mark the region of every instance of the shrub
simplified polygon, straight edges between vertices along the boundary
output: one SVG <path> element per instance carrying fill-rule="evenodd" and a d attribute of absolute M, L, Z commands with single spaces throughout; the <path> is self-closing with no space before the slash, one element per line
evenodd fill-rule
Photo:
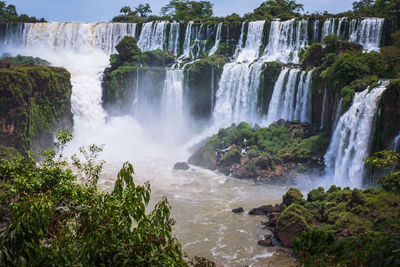
<path fill-rule="evenodd" d="M 337 48 L 339 47 L 340 41 L 340 37 L 332 34 L 333 35 L 329 35 L 325 36 L 322 43 L 325 45 L 325 49 L 324 49 L 326 53 L 332 53 L 336 52 Z"/>
<path fill-rule="evenodd" d="M 312 67 L 316 67 L 322 64 L 322 59 L 324 56 L 324 51 L 320 43 L 315 43 L 308 47 L 303 56 L 303 58 L 300 64 L 303 68 Z"/>

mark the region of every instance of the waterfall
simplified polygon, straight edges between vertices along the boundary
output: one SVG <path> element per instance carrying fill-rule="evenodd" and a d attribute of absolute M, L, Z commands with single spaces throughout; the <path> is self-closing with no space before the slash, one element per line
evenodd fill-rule
<path fill-rule="evenodd" d="M 257 122 L 257 98 L 260 81 L 261 72 L 263 63 L 258 62 L 251 64 L 247 64 L 229 63 L 224 66 L 223 72 L 219 83 L 219 87 L 216 93 L 216 101 L 214 111 L 214 123 L 220 126 L 228 126 L 230 123 L 244 121 L 253 122 Z"/>
<path fill-rule="evenodd" d="M 257 122 L 258 115 L 257 112 L 257 103 L 258 93 L 263 62 L 250 63 L 254 60 L 258 58 L 260 47 L 262 43 L 262 37 L 265 21 L 255 21 L 249 23 L 246 42 L 242 50 L 237 50 L 237 57 L 235 62 L 225 64 L 216 94 L 216 98 L 213 117 L 214 123 L 219 126 L 227 126 L 233 122 L 247 121 L 250 122 Z M 242 31 L 245 29 L 242 25 Z M 247 63 L 241 63 L 242 61 Z"/>
<path fill-rule="evenodd" d="M 374 121 L 376 116 L 379 101 L 382 94 L 386 88 L 388 82 L 382 82 L 381 84 L 370 91 L 369 88 L 359 93 L 355 94 L 352 105 L 348 111 L 342 115 L 335 129 L 327 152 L 325 156 L 325 161 L 327 177 L 333 184 L 341 186 L 349 186 L 359 188 L 363 186 L 364 168 L 364 158 L 369 155 L 370 145 L 373 134 Z"/>
<path fill-rule="evenodd" d="M 195 27 L 194 40 L 190 41 L 192 42 L 192 45 L 190 47 L 190 57 L 194 59 L 201 57 L 206 52 L 207 34 L 204 37 L 204 30 L 205 24 L 202 23 L 199 28 L 197 27 Z"/>
<path fill-rule="evenodd" d="M 349 40 L 353 42 L 357 42 L 361 44 L 364 48 L 364 50 L 368 52 L 373 51 L 379 51 L 384 21 L 384 18 L 365 18 L 360 21 L 355 20 L 355 19 L 351 21 L 350 32 L 350 36 Z"/>
<path fill-rule="evenodd" d="M 341 98 L 338 105 L 336 109 L 336 112 L 333 124 L 333 129 L 335 129 L 339 121 L 342 108 L 342 106 L 343 98 Z"/>
<path fill-rule="evenodd" d="M 173 129 L 175 125 L 181 127 L 184 120 L 183 104 L 184 78 L 184 71 L 181 69 L 166 69 L 166 77 L 162 94 L 162 111 L 163 123 L 166 123 L 169 129 L 173 125 Z"/>
<path fill-rule="evenodd" d="M 308 35 L 308 21 L 306 20 L 295 21 L 295 19 L 285 21 L 281 21 L 275 20 L 271 22 L 271 27 L 269 37 L 269 41 L 267 46 L 264 51 L 264 60 L 269 61 L 276 61 L 298 63 L 299 61 L 298 54 L 299 50 L 307 45 Z"/>
<path fill-rule="evenodd" d="M 345 17 L 341 17 L 339 20 L 337 29 L 336 34 L 337 35 L 341 37 L 343 37 L 342 30 L 341 32 L 342 25 L 345 20 L 347 20 L 347 18 Z"/>
<path fill-rule="evenodd" d="M 52 22 L 50 23 L 25 23 L 22 35 L 23 44 L 27 47 L 34 47 L 41 46 L 42 48 L 46 48 L 62 50 L 72 50 L 78 52 L 82 52 L 90 50 L 94 47 L 103 51 L 108 54 L 116 53 L 115 47 L 124 36 L 135 36 L 136 24 L 132 23 L 58 23 Z"/>
<path fill-rule="evenodd" d="M 172 22 L 171 24 L 170 22 L 170 30 L 168 40 L 168 51 L 173 51 L 174 55 L 177 56 L 179 52 L 179 38 L 180 28 L 180 24 L 176 22 Z"/>
<path fill-rule="evenodd" d="M 152 22 L 144 23 L 143 26 L 138 42 L 138 47 L 143 51 L 150 51 L 159 49 L 164 50 L 165 45 L 166 41 L 166 30 L 167 22 L 163 21 L 159 21 L 161 22 Z"/>
<path fill-rule="evenodd" d="M 317 18 L 314 22 L 313 27 L 313 43 L 317 43 L 319 39 L 319 21 Z"/>
<path fill-rule="evenodd" d="M 211 49 L 209 53 L 209 57 L 210 56 L 214 54 L 215 54 L 219 46 L 221 38 L 222 24 L 223 23 L 219 23 L 217 27 L 216 37 L 214 46 Z"/>
<path fill-rule="evenodd" d="M 400 151 L 400 131 L 394 139 L 393 142 L 393 150 Z"/>
<path fill-rule="evenodd" d="M 190 21 L 187 25 L 185 32 L 185 36 L 183 49 L 183 53 L 181 57 L 184 58 L 189 58 L 190 56 L 191 38 L 192 33 L 192 29 L 193 21 Z"/>
<path fill-rule="evenodd" d="M 2 39 L 0 44 L 3 46 L 17 46 L 22 43 L 26 43 L 23 39 L 24 35 L 23 34 L 25 26 L 25 24 L 21 23 L 16 24 L 14 23 L 7 23 L 4 30 L 5 34 Z"/>
<path fill-rule="evenodd" d="M 242 24 L 240 37 L 239 38 L 238 44 L 236 46 L 234 57 L 235 58 L 237 58 L 239 54 L 243 47 L 243 43 L 245 32 L 245 27 L 246 23 L 244 21 Z M 229 35 L 228 33 L 228 37 L 229 39 Z M 228 28 L 229 30 L 229 27 Z"/>
<path fill-rule="evenodd" d="M 259 50 L 262 43 L 263 32 L 265 21 L 256 21 L 252 22 L 249 22 L 249 23 L 246 42 L 244 48 L 241 50 L 236 59 L 237 62 L 245 62 L 243 61 L 249 62 L 253 60 L 258 58 L 259 54 Z"/>
<path fill-rule="evenodd" d="M 328 20 L 324 21 L 322 29 L 321 37 L 321 41 L 328 35 L 335 34 L 335 19 L 333 18 L 329 18 Z"/>
<path fill-rule="evenodd" d="M 326 109 L 327 95 L 327 90 L 328 89 L 324 88 L 324 93 L 323 98 L 322 109 L 321 120 L 320 129 L 323 129 L 324 127 L 324 122 Z"/>
<path fill-rule="evenodd" d="M 296 99 L 294 119 L 299 121 L 312 123 L 311 122 L 311 111 L 312 113 L 311 104 L 311 86 L 312 74 L 313 70 L 312 70 L 308 72 L 306 77 L 304 78 L 305 73 L 303 70 L 302 74 L 299 87 L 298 87 Z"/>
<path fill-rule="evenodd" d="M 211 65 L 211 110 L 215 109 L 214 108 L 214 104 L 215 92 L 215 86 L 214 82 L 215 84 L 214 71 L 214 66 Z"/>
<path fill-rule="evenodd" d="M 275 85 L 274 90 L 272 95 L 266 120 L 263 124 L 269 125 L 274 122 L 280 119 L 289 120 L 298 120 L 304 122 L 311 122 L 311 93 L 310 91 L 312 75 L 312 71 L 307 73 L 296 68 L 292 69 L 285 67 L 281 72 Z M 299 77 L 299 84 L 297 82 Z"/>

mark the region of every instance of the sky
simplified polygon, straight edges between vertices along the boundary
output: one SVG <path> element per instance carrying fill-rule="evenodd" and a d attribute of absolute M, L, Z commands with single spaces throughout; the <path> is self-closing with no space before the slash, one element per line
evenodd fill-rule
<path fill-rule="evenodd" d="M 159 15 L 161 7 L 167 4 L 170 0 L 6 0 L 7 4 L 14 4 L 17 8 L 19 14 L 24 13 L 39 18 L 43 17 L 48 21 L 68 22 L 72 21 L 77 22 L 106 22 L 111 20 L 114 16 L 119 14 L 119 11 L 122 6 L 129 6 L 134 7 L 141 3 L 149 3 L 155 15 Z M 225 16 L 233 13 L 237 13 L 241 15 L 250 12 L 261 4 L 264 0 L 210 0 L 214 5 L 214 15 L 219 16 Z M 352 9 L 352 3 L 356 0 L 296 0 L 304 5 L 304 11 L 312 12 L 317 11 L 321 12 L 326 11 L 333 13 L 338 13 Z"/>

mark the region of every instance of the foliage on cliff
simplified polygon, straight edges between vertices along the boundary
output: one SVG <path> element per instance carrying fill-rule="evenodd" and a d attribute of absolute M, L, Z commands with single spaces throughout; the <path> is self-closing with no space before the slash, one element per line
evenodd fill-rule
<path fill-rule="evenodd" d="M 113 190 L 109 193 L 101 192 L 96 189 L 102 165 L 96 165 L 96 157 L 101 148 L 91 145 L 88 151 L 83 148 L 85 161 L 80 161 L 77 157 L 73 158 L 73 164 L 82 176 L 77 177 L 67 164 L 60 152 L 71 137 L 68 133 L 58 135 L 61 141 L 57 143 L 58 152 L 50 150 L 45 152 L 46 159 L 39 165 L 21 158 L 14 161 L 0 161 L 0 202 L 1 206 L 0 265 L 5 266 L 81 266 L 119 266 L 123 265 L 136 266 L 187 266 L 180 249 L 180 245 L 172 235 L 171 226 L 174 222 L 170 217 L 170 206 L 164 197 L 150 212 L 145 208 L 150 201 L 150 184 L 136 185 L 133 179 L 134 170 L 131 164 L 125 163 L 119 173 Z"/>
<path fill-rule="evenodd" d="M 0 144 L 16 148 L 22 154 L 31 149 L 32 139 L 42 137 L 50 134 L 54 129 L 64 118 L 71 119 L 72 115 L 70 112 L 70 99 L 72 88 L 70 80 L 70 73 L 63 68 L 28 65 L 22 65 L 12 64 L 0 69 Z M 21 57 L 13 60 L 19 61 L 27 58 Z"/>
<path fill-rule="evenodd" d="M 362 47 L 358 44 L 350 42 L 341 41 L 339 36 L 329 35 L 323 39 L 324 47 L 317 43 L 310 46 L 305 52 L 302 58 L 301 64 L 304 69 L 316 68 L 313 74 L 313 93 L 321 96 L 321 92 L 326 88 L 328 91 L 328 95 L 338 95 L 343 99 L 342 106 L 342 113 L 346 111 L 351 105 L 355 93 L 365 90 L 369 86 L 374 87 L 379 78 L 393 78 L 399 76 L 400 65 L 396 55 L 400 50 L 395 46 L 383 47 L 380 52 L 372 52 L 366 53 L 361 51 Z M 393 34 L 393 40 L 397 40 L 396 34 Z"/>
<path fill-rule="evenodd" d="M 38 19 L 34 17 L 30 17 L 26 14 L 22 14 L 18 15 L 18 13 L 16 9 L 16 6 L 12 4 L 7 5 L 5 1 L 0 1 L 0 22 L 36 22 L 41 21 L 39 22 L 43 22 L 46 20 L 42 17 L 39 21 Z"/>
<path fill-rule="evenodd" d="M 171 0 L 168 4 L 161 9 L 161 14 L 168 17 L 178 21 L 199 20 L 208 18 L 213 15 L 213 4 L 209 1 L 201 1 L 179 0 Z"/>
<path fill-rule="evenodd" d="M 125 107 L 132 102 L 133 92 L 132 88 L 140 82 L 137 79 L 140 73 L 147 73 L 153 77 L 149 78 L 155 82 L 163 83 L 165 72 L 164 67 L 170 64 L 174 61 L 174 56 L 161 50 L 158 50 L 142 52 L 137 45 L 137 40 L 133 37 L 125 36 L 116 47 L 118 54 L 114 54 L 110 56 L 110 63 L 111 67 L 107 68 L 104 73 L 102 82 L 103 92 L 102 96 L 104 105 L 114 104 Z"/>
<path fill-rule="evenodd" d="M 289 19 L 295 17 L 300 16 L 299 12 L 303 10 L 303 5 L 299 4 L 292 0 L 267 0 L 269 1 L 262 2 L 260 6 L 251 13 L 245 14 L 245 18 L 250 20 L 261 19 L 274 19 L 272 18 Z"/>
<path fill-rule="evenodd" d="M 362 190 L 332 186 L 326 192 L 322 187 L 310 191 L 305 200 L 298 198 L 281 213 L 276 230 L 278 236 L 287 237 L 287 226 L 296 222 L 297 228 L 292 237 L 294 251 L 299 258 L 300 263 L 307 266 L 397 266 L 400 262 L 400 252 L 398 248 L 400 244 L 400 176 L 398 170 L 400 166 L 400 154 L 393 151 L 384 151 L 366 159 L 366 164 L 377 167 L 385 167 L 396 170 L 387 176 L 379 178 L 378 182 L 383 188 L 373 188 Z M 279 224 L 280 220 L 286 223 Z"/>
<path fill-rule="evenodd" d="M 255 178 L 259 177 L 266 181 L 279 183 L 279 177 L 286 175 L 291 171 L 305 171 L 311 166 L 315 167 L 318 164 L 328 145 L 329 140 L 325 132 L 320 132 L 314 127 L 308 124 L 304 124 L 297 122 L 287 122 L 281 121 L 266 128 L 253 129 L 247 123 L 242 122 L 238 125 L 233 125 L 228 128 L 219 130 L 218 134 L 215 135 L 189 159 L 189 163 L 196 165 L 202 165 L 204 157 L 208 158 L 208 162 L 214 162 L 214 169 L 219 168 L 224 174 L 231 174 L 237 177 L 244 178 Z"/>

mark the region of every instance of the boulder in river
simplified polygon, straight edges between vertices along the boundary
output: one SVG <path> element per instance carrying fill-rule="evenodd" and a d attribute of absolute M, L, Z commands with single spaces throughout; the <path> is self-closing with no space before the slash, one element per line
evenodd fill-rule
<path fill-rule="evenodd" d="M 244 212 L 244 209 L 241 207 L 233 209 L 232 208 L 232 212 L 235 213 L 240 213 Z"/>
<path fill-rule="evenodd" d="M 175 170 L 188 170 L 190 169 L 190 165 L 189 167 L 188 163 L 184 162 L 179 162 L 175 163 L 175 164 L 173 168 Z"/>

